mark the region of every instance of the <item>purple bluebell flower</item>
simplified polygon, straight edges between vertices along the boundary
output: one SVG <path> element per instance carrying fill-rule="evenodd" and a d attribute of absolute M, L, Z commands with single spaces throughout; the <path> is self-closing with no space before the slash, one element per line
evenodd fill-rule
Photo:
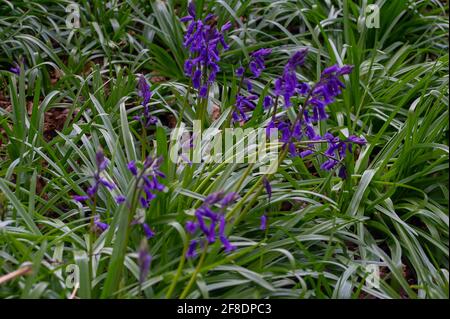
<path fill-rule="evenodd" d="M 95 230 L 101 232 L 105 231 L 109 226 L 109 225 L 100 221 L 100 219 L 99 215 L 96 215 L 94 218 L 94 222 Z"/>
<path fill-rule="evenodd" d="M 142 227 L 145 235 L 147 239 L 149 239 L 155 236 L 155 235 L 154 231 L 150 228 L 148 224 L 144 223 L 142 223 Z"/>
<path fill-rule="evenodd" d="M 355 144 L 362 145 L 364 145 L 368 142 L 364 139 L 366 138 L 355 136 L 356 135 L 352 135 L 348 137 L 347 141 Z"/>
<path fill-rule="evenodd" d="M 255 107 L 255 101 L 259 98 L 256 94 L 252 94 L 245 96 L 239 92 L 236 96 L 236 102 L 235 109 L 232 114 L 233 122 L 246 122 L 248 119 L 246 112 L 253 110 Z M 264 48 L 256 51 L 252 53 L 248 67 L 253 75 L 252 78 L 258 78 L 261 74 L 265 67 L 264 61 L 265 57 L 271 53 L 272 49 Z M 250 78 L 244 77 L 245 69 L 241 65 L 236 71 L 236 75 L 239 77 L 243 77 L 242 82 L 246 85 L 249 92 L 252 92 L 253 88 Z M 266 96 L 263 101 L 263 107 L 266 109 L 272 105 L 272 101 L 270 96 Z"/>
<path fill-rule="evenodd" d="M 236 248 L 235 246 L 231 244 L 225 234 L 225 229 L 226 223 L 225 216 L 221 215 L 220 219 L 219 230 L 219 236 L 220 240 L 222 243 L 226 252 L 230 252 Z"/>
<path fill-rule="evenodd" d="M 89 196 L 78 195 L 74 195 L 72 198 L 76 201 L 78 202 L 82 202 L 88 200 L 89 198 Z"/>
<path fill-rule="evenodd" d="M 347 171 L 345 166 L 343 165 L 342 165 L 339 170 L 338 172 L 338 176 L 342 179 L 347 179 Z"/>
<path fill-rule="evenodd" d="M 180 19 L 181 22 L 188 22 L 194 20 L 195 20 L 196 15 L 196 11 L 195 4 L 193 1 L 190 1 L 188 5 L 188 15 Z"/>
<path fill-rule="evenodd" d="M 328 142 L 328 147 L 324 154 L 329 158 L 321 166 L 321 168 L 328 171 L 332 169 L 340 162 L 345 158 L 347 149 L 350 153 L 352 150 L 352 144 L 364 145 L 366 142 L 364 138 L 355 136 L 351 136 L 345 140 L 341 140 L 337 137 L 328 132 L 322 137 Z M 343 169 L 341 168 L 338 175 L 342 178 L 346 178 L 346 173 L 345 168 Z"/>
<path fill-rule="evenodd" d="M 220 60 L 219 44 L 225 51 L 229 48 L 224 38 L 224 33 L 229 30 L 233 25 L 229 22 L 224 24 L 219 31 L 215 25 L 208 22 L 215 16 L 210 14 L 203 20 L 196 18 L 195 7 L 194 3 L 190 2 L 188 6 L 188 16 L 181 18 L 181 22 L 189 22 L 184 39 L 183 46 L 189 50 L 189 56 L 184 65 L 184 71 L 186 75 L 192 79 L 193 87 L 198 90 L 200 98 L 206 98 L 209 86 L 215 81 L 217 73 L 221 70 L 218 64 Z"/>
<path fill-rule="evenodd" d="M 338 164 L 338 161 L 334 159 L 328 159 L 328 160 L 321 164 L 321 168 L 324 170 L 330 171 L 332 169 Z"/>
<path fill-rule="evenodd" d="M 272 53 L 272 49 L 267 48 L 263 48 L 256 51 L 251 54 L 251 60 L 249 64 L 249 68 L 255 78 L 258 78 L 261 74 L 265 67 L 264 61 L 265 57 Z"/>
<path fill-rule="evenodd" d="M 188 248 L 186 252 L 186 258 L 191 259 L 195 257 L 196 255 L 196 248 L 198 244 L 198 240 L 191 240 L 189 244 Z"/>
<path fill-rule="evenodd" d="M 85 201 L 89 199 L 93 199 L 96 195 L 101 184 L 110 190 L 112 190 L 115 188 L 115 184 L 102 177 L 101 174 L 106 168 L 108 164 L 108 160 L 106 159 L 102 150 L 99 150 L 96 154 L 96 170 L 93 175 L 94 183 L 86 190 L 87 196 L 81 195 L 83 196 L 77 195 L 73 196 L 73 199 L 80 202 Z"/>
<path fill-rule="evenodd" d="M 138 253 L 139 278 L 140 285 L 144 282 L 148 275 L 152 258 L 148 250 L 148 246 L 147 242 L 144 238 L 141 242 Z"/>
<path fill-rule="evenodd" d="M 148 208 L 151 202 L 156 196 L 154 191 L 161 191 L 166 187 L 159 182 L 158 178 L 165 178 L 165 175 L 160 171 L 159 167 L 162 161 L 162 158 L 157 158 L 147 157 L 143 164 L 143 171 L 139 174 L 137 166 L 135 161 L 128 162 L 128 168 L 132 174 L 138 178 L 137 182 L 137 186 L 139 190 L 139 202 L 143 208 Z"/>
<path fill-rule="evenodd" d="M 265 175 L 262 180 L 264 186 L 266 190 L 266 192 L 268 196 L 269 202 L 270 202 L 272 194 L 272 189 L 269 181 Z"/>
<path fill-rule="evenodd" d="M 298 87 L 299 85 L 296 73 L 296 69 L 304 64 L 305 58 L 309 49 L 305 48 L 298 51 L 292 55 L 285 67 L 282 76 L 275 81 L 275 94 L 279 95 L 284 97 L 284 102 L 285 107 L 291 107 L 291 97 L 295 95 L 299 91 Z"/>
<path fill-rule="evenodd" d="M 144 110 L 142 115 L 133 117 L 135 120 L 140 121 L 145 128 L 146 128 L 157 123 L 158 119 L 150 114 L 149 102 L 153 93 L 151 92 L 150 87 L 147 81 L 143 75 L 140 75 L 138 82 L 138 95 L 143 99 L 141 104 L 142 104 Z"/>
<path fill-rule="evenodd" d="M 127 166 L 131 173 L 135 176 L 139 175 L 138 174 L 138 171 L 136 166 L 136 162 L 134 161 L 130 161 Z"/>
<path fill-rule="evenodd" d="M 328 118 L 325 107 L 333 102 L 334 102 L 336 96 L 341 94 L 341 89 L 345 88 L 345 86 L 338 77 L 343 75 L 348 74 L 352 71 L 353 66 L 347 65 L 340 67 L 338 65 L 334 65 L 327 68 L 322 72 L 320 80 L 316 85 L 312 88 L 311 97 L 308 102 L 308 105 L 312 106 L 312 110 L 313 114 L 312 119 L 315 121 L 320 121 L 324 120 Z"/>
<path fill-rule="evenodd" d="M 276 123 L 276 119 L 271 119 L 267 125 L 266 128 L 266 135 L 269 139 L 274 133 L 275 132 L 277 132 L 278 128 Z"/>
<path fill-rule="evenodd" d="M 209 206 L 213 205 L 217 203 L 224 197 L 224 193 L 220 191 L 219 192 L 215 192 L 209 195 L 205 198 L 204 203 Z"/>
<path fill-rule="evenodd" d="M 244 67 L 240 66 L 236 71 L 236 76 L 241 77 L 242 77 L 245 71 Z"/>
<path fill-rule="evenodd" d="M 304 158 L 310 155 L 314 154 L 314 152 L 312 150 L 308 149 L 306 150 L 305 150 L 299 153 L 300 157 Z"/>
<path fill-rule="evenodd" d="M 248 120 L 247 112 L 250 111 L 254 110 L 256 106 L 254 101 L 258 99 L 258 96 L 253 94 L 248 96 L 244 96 L 239 94 L 236 98 L 236 107 L 232 114 L 232 118 L 234 122 L 242 121 L 245 122 Z"/>
<path fill-rule="evenodd" d="M 126 201 L 126 197 L 122 195 L 117 195 L 119 196 L 116 196 L 115 200 L 117 204 L 121 204 L 125 202 Z"/>
<path fill-rule="evenodd" d="M 10 71 L 15 74 L 18 75 L 20 75 L 20 66 L 16 63 L 14 63 L 14 66 L 10 68 Z"/>
<path fill-rule="evenodd" d="M 260 223 L 260 230 L 266 230 L 267 228 L 267 216 L 268 215 L 264 214 L 261 216 Z"/>
<path fill-rule="evenodd" d="M 229 192 L 231 193 L 226 194 L 220 202 L 220 204 L 222 207 L 226 207 L 228 206 L 237 199 L 238 195 L 238 194 L 234 192 Z"/>
<path fill-rule="evenodd" d="M 208 243 L 213 243 L 219 238 L 226 252 L 233 250 L 234 246 L 230 243 L 224 233 L 226 221 L 223 211 L 236 200 L 238 195 L 235 193 L 230 193 L 226 194 L 222 192 L 216 192 L 209 195 L 205 198 L 204 202 L 194 213 L 196 221 L 188 221 L 185 225 L 186 231 L 193 235 L 198 229 Z M 190 246 L 186 254 L 186 257 L 191 258 L 194 256 L 195 248 L 199 241 L 191 241 Z M 220 207 L 220 210 L 217 212 L 212 209 L 215 207 Z M 219 224 L 219 234 L 216 233 L 217 224 Z"/>
<path fill-rule="evenodd" d="M 197 225 L 196 223 L 192 221 L 188 221 L 185 226 L 186 230 L 191 234 L 193 234 L 197 229 Z"/>
<path fill-rule="evenodd" d="M 265 96 L 263 100 L 263 108 L 266 110 L 272 106 L 273 102 L 272 97 L 268 95 L 269 96 Z"/>

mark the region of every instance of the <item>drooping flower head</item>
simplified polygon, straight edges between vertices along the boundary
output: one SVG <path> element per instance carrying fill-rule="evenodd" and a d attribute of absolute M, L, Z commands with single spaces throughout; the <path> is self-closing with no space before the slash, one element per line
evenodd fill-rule
<path fill-rule="evenodd" d="M 303 84 L 299 84 L 297 77 L 296 71 L 298 67 L 303 65 L 305 61 L 305 58 L 308 52 L 307 48 L 298 51 L 291 56 L 284 68 L 282 76 L 275 81 L 275 94 L 279 95 L 284 97 L 285 107 L 291 107 L 291 97 L 297 94 L 302 93 Z"/>
<path fill-rule="evenodd" d="M 105 231 L 105 230 L 110 226 L 106 223 L 101 222 L 99 214 L 94 217 L 94 231 L 96 232 L 100 232 L 100 233 Z"/>
<path fill-rule="evenodd" d="M 224 214 L 224 210 L 236 200 L 238 194 L 234 193 L 225 194 L 222 192 L 215 192 L 206 197 L 203 204 L 194 213 L 196 220 L 194 221 L 188 221 L 185 226 L 186 230 L 193 235 L 199 230 L 201 234 L 206 240 L 209 243 L 214 243 L 218 237 L 227 253 L 236 248 L 229 241 L 225 234 L 226 220 Z M 199 241 L 198 239 L 193 239 L 190 244 L 186 253 L 186 258 L 192 258 L 196 255 L 195 250 Z M 217 226 L 219 231 L 217 234 L 216 230 Z M 215 210 L 218 206 L 218 211 Z"/>
<path fill-rule="evenodd" d="M 252 94 L 247 96 L 241 95 L 237 95 L 236 100 L 236 105 L 235 109 L 232 114 L 232 118 L 234 122 L 242 121 L 245 122 L 248 120 L 247 112 L 250 111 L 254 110 L 256 106 L 255 104 L 255 100 L 257 100 L 259 96 Z"/>
<path fill-rule="evenodd" d="M 269 181 L 266 176 L 264 176 L 262 181 L 265 188 L 266 192 L 267 193 L 269 202 L 270 202 L 272 194 L 272 188 Z"/>
<path fill-rule="evenodd" d="M 220 60 L 219 45 L 225 50 L 229 48 L 224 38 L 224 33 L 230 29 L 232 25 L 229 21 L 221 27 L 220 31 L 213 22 L 214 16 L 209 14 L 202 20 L 196 18 L 195 6 L 192 0 L 188 6 L 188 16 L 181 18 L 181 22 L 189 22 L 183 44 L 189 51 L 189 56 L 184 65 L 184 71 L 186 75 L 191 78 L 194 88 L 199 90 L 199 96 L 203 98 L 207 97 L 208 88 L 215 81 L 217 73 L 221 70 L 218 64 Z"/>
<path fill-rule="evenodd" d="M 73 199 L 80 202 L 85 201 L 89 199 L 93 199 L 96 195 L 101 185 L 105 186 L 107 189 L 112 190 L 115 188 L 115 184 L 109 181 L 101 175 L 108 165 L 108 161 L 104 155 L 103 151 L 99 150 L 96 154 L 96 169 L 93 175 L 94 182 L 86 191 L 87 195 L 79 195 L 73 196 Z"/>
<path fill-rule="evenodd" d="M 150 110 L 149 105 L 151 97 L 153 93 L 151 92 L 150 87 L 144 75 L 140 75 L 138 82 L 138 94 L 142 99 L 143 113 L 139 116 L 135 116 L 134 119 L 141 122 L 144 127 L 146 128 L 152 125 L 156 124 L 158 119 L 150 114 Z"/>
<path fill-rule="evenodd" d="M 345 140 L 341 140 L 330 133 L 326 133 L 323 137 L 316 133 L 312 122 L 321 121 L 327 119 L 326 106 L 334 101 L 337 96 L 342 93 L 344 86 L 340 79 L 341 76 L 351 73 L 353 67 L 349 65 L 345 65 L 341 67 L 334 65 L 325 69 L 321 74 L 320 80 L 312 87 L 306 83 L 299 83 L 296 74 L 296 68 L 304 63 L 307 49 L 296 52 L 290 59 L 284 69 L 283 75 L 275 81 L 275 93 L 284 97 L 286 108 L 291 105 L 291 97 L 297 94 L 307 96 L 304 107 L 297 112 L 301 112 L 293 124 L 288 118 L 274 117 L 269 123 L 265 131 L 269 132 L 271 128 L 277 128 L 280 135 L 281 140 L 288 149 L 291 155 L 305 157 L 316 153 L 316 147 L 314 143 L 318 141 L 328 143 L 328 147 L 324 154 L 328 158 L 321 165 L 321 169 L 330 171 L 343 161 L 347 150 L 352 152 L 352 144 L 364 145 L 366 142 L 364 138 L 355 136 L 351 136 Z M 338 175 L 344 179 L 348 176 L 345 166 L 341 165 Z M 311 143 L 301 146 L 299 151 L 296 142 L 300 141 L 311 141 Z"/>
<path fill-rule="evenodd" d="M 323 163 L 322 162 L 321 168 L 328 171 L 332 169 L 340 162 L 345 158 L 347 150 L 352 153 L 352 144 L 363 145 L 367 144 L 364 138 L 352 135 L 347 140 L 342 140 L 334 136 L 330 133 L 326 133 L 324 136 L 328 143 L 328 147 L 325 153 L 328 159 Z M 345 169 L 340 171 L 341 178 L 346 178 L 346 173 Z"/>
<path fill-rule="evenodd" d="M 20 66 L 16 63 L 14 63 L 14 64 L 10 69 L 11 72 L 17 75 L 20 75 Z"/>
<path fill-rule="evenodd" d="M 157 158 L 147 157 L 142 166 L 143 167 L 140 173 L 135 161 L 128 162 L 128 168 L 132 174 L 137 178 L 137 186 L 139 190 L 139 202 L 143 208 L 148 208 L 152 200 L 156 197 L 155 192 L 164 190 L 165 186 L 161 184 L 158 178 L 165 178 L 165 175 L 161 172 L 159 168 L 162 162 L 162 157 Z"/>
<path fill-rule="evenodd" d="M 260 76 L 262 72 L 265 68 L 265 59 L 273 50 L 269 48 L 262 48 L 251 53 L 250 60 L 248 67 L 252 73 L 252 77 L 244 77 L 245 68 L 241 66 L 236 70 L 236 74 L 238 77 L 242 77 L 242 83 L 245 83 L 249 92 L 252 94 L 248 95 L 245 95 L 240 92 L 236 95 L 236 101 L 235 108 L 232 114 L 233 122 L 245 122 L 249 119 L 246 113 L 255 109 L 255 102 L 259 97 L 256 93 L 252 92 L 253 87 L 251 81 L 250 83 L 250 78 L 256 79 Z M 272 104 L 272 98 L 269 96 L 265 96 L 263 100 L 263 105 L 264 109 L 269 108 Z"/>
<path fill-rule="evenodd" d="M 341 94 L 342 90 L 345 86 L 338 77 L 340 76 L 351 73 L 353 66 L 347 65 L 340 67 L 338 65 L 334 65 L 327 68 L 322 72 L 320 80 L 314 87 L 312 92 L 311 97 L 308 102 L 308 106 L 312 106 L 312 120 L 317 121 L 326 120 L 328 116 L 325 109 L 326 106 L 334 102 L 335 98 L 336 97 Z"/>
<path fill-rule="evenodd" d="M 265 68 L 264 60 L 266 56 L 270 55 L 272 51 L 272 49 L 268 48 L 263 48 L 256 51 L 251 54 L 251 60 L 249 64 L 249 68 L 255 78 L 258 78 L 261 74 L 262 72 Z"/>
<path fill-rule="evenodd" d="M 267 216 L 268 215 L 264 214 L 261 216 L 260 223 L 260 230 L 266 230 L 267 228 Z"/>

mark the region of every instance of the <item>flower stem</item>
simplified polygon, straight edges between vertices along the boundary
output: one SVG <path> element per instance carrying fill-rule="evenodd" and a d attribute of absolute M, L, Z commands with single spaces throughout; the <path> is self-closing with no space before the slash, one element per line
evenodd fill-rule
<path fill-rule="evenodd" d="M 185 299 L 191 288 L 201 267 L 202 266 L 205 259 L 208 246 L 208 243 L 206 243 L 202 254 L 196 268 L 195 269 L 187 285 L 183 291 L 180 296 L 180 299 Z"/>
<path fill-rule="evenodd" d="M 177 271 L 173 280 L 166 294 L 166 299 L 170 299 L 172 295 L 174 290 L 182 271 L 184 265 L 186 260 L 186 254 L 188 247 L 188 242 L 190 241 L 186 241 L 181 258 L 180 262 L 178 266 Z"/>

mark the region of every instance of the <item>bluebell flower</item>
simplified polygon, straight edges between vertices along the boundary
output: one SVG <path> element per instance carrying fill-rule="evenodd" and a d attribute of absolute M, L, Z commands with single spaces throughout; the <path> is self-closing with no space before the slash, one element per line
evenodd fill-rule
<path fill-rule="evenodd" d="M 138 253 L 139 278 L 140 285 L 144 282 L 148 275 L 152 258 L 148 250 L 148 246 L 147 242 L 144 238 L 141 242 Z"/>
<path fill-rule="evenodd" d="M 192 234 L 197 230 L 197 226 L 198 226 L 195 222 L 191 221 L 187 221 L 185 226 L 186 230 L 187 231 L 191 234 Z"/>
<path fill-rule="evenodd" d="M 100 219 L 99 215 L 96 215 L 94 218 L 94 223 L 95 231 L 102 232 L 106 230 L 109 226 L 109 225 L 100 221 Z"/>
<path fill-rule="evenodd" d="M 303 92 L 299 88 L 299 84 L 296 73 L 296 69 L 304 64 L 305 58 L 308 52 L 307 48 L 300 50 L 293 54 L 284 68 L 282 76 L 275 81 L 275 94 L 278 95 L 283 96 L 284 100 L 285 107 L 291 107 L 291 97 L 298 93 Z"/>
<path fill-rule="evenodd" d="M 343 165 L 342 165 L 339 170 L 338 172 L 338 176 L 342 179 L 347 179 L 347 171 L 345 166 Z"/>
<path fill-rule="evenodd" d="M 224 195 L 220 202 L 219 202 L 222 207 L 223 208 L 224 208 L 228 206 L 234 202 L 237 199 L 238 195 L 238 194 L 234 192 L 227 193 L 229 194 Z"/>
<path fill-rule="evenodd" d="M 236 76 L 240 77 L 243 76 L 243 75 L 245 71 L 244 67 L 240 66 L 237 70 L 236 68 Z"/>
<path fill-rule="evenodd" d="M 9 70 L 11 70 L 9 71 L 17 75 L 20 75 L 20 66 L 16 63 L 14 63 L 14 67 L 13 65 Z"/>
<path fill-rule="evenodd" d="M 125 202 L 126 201 L 126 197 L 122 195 L 117 195 L 119 196 L 116 196 L 115 200 L 117 204 L 121 204 Z"/>
<path fill-rule="evenodd" d="M 352 144 L 362 145 L 366 144 L 366 139 L 352 135 L 347 140 L 342 140 L 328 132 L 322 137 L 328 142 L 328 147 L 325 153 L 328 159 L 321 165 L 321 168 L 328 171 L 332 169 L 340 162 L 345 158 L 347 150 L 350 152 L 352 151 Z M 346 171 L 343 170 L 338 174 L 344 178 L 346 177 Z"/>
<path fill-rule="evenodd" d="M 235 109 L 232 114 L 232 118 L 234 122 L 246 122 L 248 119 L 246 112 L 253 110 L 255 107 L 254 101 L 258 99 L 258 95 L 251 93 L 249 96 L 245 96 L 239 92 L 236 96 L 236 102 Z M 272 49 L 266 48 L 262 48 L 251 53 L 249 65 L 248 66 L 252 74 L 254 79 L 259 77 L 265 68 L 264 60 L 266 56 L 272 52 Z M 252 84 L 249 77 L 244 77 L 245 70 L 242 66 L 237 69 L 236 74 L 239 77 L 243 77 L 242 79 L 243 83 L 247 86 L 247 91 L 252 92 L 253 88 Z M 272 100 L 270 96 L 266 96 L 263 101 L 263 106 L 265 109 L 269 108 L 272 104 Z"/>
<path fill-rule="evenodd" d="M 200 98 L 206 98 L 209 86 L 215 81 L 217 74 L 220 70 L 218 63 L 220 60 L 219 44 L 226 51 L 229 47 L 225 40 L 224 35 L 233 25 L 229 22 L 224 24 L 219 31 L 215 25 L 208 22 L 215 16 L 209 14 L 202 20 L 196 18 L 195 5 L 191 1 L 188 6 L 188 16 L 181 18 L 181 22 L 189 22 L 184 38 L 183 44 L 189 51 L 189 56 L 184 65 L 184 71 L 186 75 L 192 79 L 193 87 L 198 90 Z"/>
<path fill-rule="evenodd" d="M 94 182 L 86 191 L 87 195 L 77 195 L 73 196 L 73 199 L 80 202 L 85 201 L 89 199 L 93 199 L 96 195 L 100 186 L 102 185 L 111 190 L 115 189 L 115 184 L 105 179 L 101 174 L 106 168 L 108 164 L 108 160 L 105 157 L 103 151 L 99 150 L 96 154 L 96 170 L 93 175 Z"/>
<path fill-rule="evenodd" d="M 272 106 L 273 102 L 272 97 L 268 95 L 269 96 L 265 96 L 263 100 L 263 108 L 266 110 Z"/>
<path fill-rule="evenodd" d="M 272 49 L 267 48 L 263 48 L 253 52 L 251 55 L 251 60 L 249 64 L 249 68 L 255 78 L 258 78 L 261 74 L 265 67 L 264 61 L 265 57 L 272 53 Z"/>
<path fill-rule="evenodd" d="M 202 205 L 194 212 L 196 221 L 188 221 L 185 225 L 186 231 L 193 235 L 199 230 L 201 234 L 208 243 L 213 243 L 219 238 L 226 252 L 229 252 L 235 248 L 228 240 L 225 234 L 225 230 L 226 222 L 224 214 L 224 210 L 235 201 L 237 197 L 237 193 L 230 193 L 226 194 L 222 192 L 216 192 L 207 196 Z M 195 255 L 195 249 L 198 243 L 198 240 L 192 240 L 186 254 L 186 258 L 193 258 Z M 215 207 L 219 207 L 219 211 L 217 213 L 214 209 Z M 217 226 L 219 227 L 219 231 L 217 235 L 216 231 Z"/>
<path fill-rule="evenodd" d="M 226 252 L 230 252 L 236 248 L 235 246 L 231 244 L 225 234 L 225 232 L 226 222 L 224 214 L 220 216 L 219 231 L 219 237 Z"/>
<path fill-rule="evenodd" d="M 145 235 L 147 239 L 149 239 L 155 236 L 155 235 L 154 231 L 150 228 L 148 224 L 144 223 L 142 223 L 143 230 Z"/>
<path fill-rule="evenodd" d="M 189 244 L 188 248 L 186 252 L 186 258 L 191 259 L 196 257 L 196 248 L 198 244 L 198 240 L 191 240 Z"/>
<path fill-rule="evenodd" d="M 261 216 L 260 223 L 260 230 L 266 230 L 267 228 L 267 216 L 268 215 L 264 214 Z"/>
<path fill-rule="evenodd" d="M 266 192 L 267 193 L 269 202 L 270 202 L 272 194 L 272 189 L 269 181 L 265 175 L 262 180 L 263 184 L 265 188 Z"/>
<path fill-rule="evenodd" d="M 337 96 L 341 94 L 342 90 L 345 86 L 338 77 L 343 75 L 348 74 L 352 71 L 353 66 L 347 65 L 340 67 L 338 65 L 334 65 L 327 68 L 322 72 L 320 80 L 313 88 L 311 93 L 311 97 L 308 102 L 308 105 L 312 106 L 313 115 L 312 118 L 315 121 L 320 121 L 325 120 L 329 117 L 326 112 L 325 107 L 334 101 Z"/>
<path fill-rule="evenodd" d="M 157 123 L 158 120 L 157 117 L 151 115 L 149 105 L 151 97 L 153 93 L 151 92 L 150 87 L 147 81 L 143 75 L 140 75 L 138 82 L 138 93 L 140 97 L 142 97 L 143 114 L 140 116 L 135 116 L 134 119 L 141 122 L 144 127 L 148 127 Z"/>
<path fill-rule="evenodd" d="M 141 172 L 139 172 L 135 161 L 130 161 L 127 166 L 130 171 L 133 175 L 137 177 L 137 185 L 139 192 L 139 202 L 143 208 L 148 208 L 151 202 L 156 196 L 155 191 L 163 191 L 165 187 L 157 178 L 165 178 L 165 175 L 160 171 L 159 167 L 162 161 L 162 157 L 158 158 L 147 157 L 143 164 L 143 168 Z"/>
<path fill-rule="evenodd" d="M 258 96 L 253 94 L 248 96 L 241 95 L 239 94 L 236 98 L 236 107 L 232 114 L 232 118 L 234 122 L 242 121 L 245 122 L 248 120 L 247 112 L 254 110 L 256 106 L 254 101 L 258 99 Z"/>

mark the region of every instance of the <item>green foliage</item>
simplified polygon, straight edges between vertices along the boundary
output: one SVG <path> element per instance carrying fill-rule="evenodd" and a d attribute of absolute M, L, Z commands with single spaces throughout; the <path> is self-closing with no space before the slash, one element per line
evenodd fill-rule
<path fill-rule="evenodd" d="M 334 63 L 353 64 L 355 70 L 347 79 L 343 96 L 329 108 L 330 120 L 319 128 L 324 132 L 364 135 L 368 141 L 358 155 L 346 158 L 350 177 L 345 182 L 320 169 L 319 157 L 308 161 L 286 158 L 272 179 L 273 197 L 269 204 L 265 194 L 251 191 L 260 177 L 259 167 L 246 164 L 200 163 L 179 172 L 175 164 L 167 160 L 161 168 L 166 173 L 165 188 L 144 215 L 147 222 L 153 226 L 157 235 L 149 241 L 152 263 L 148 278 L 140 285 L 136 251 L 142 238 L 140 231 L 129 230 L 130 209 L 116 204 L 114 198 L 118 193 L 131 195 L 134 180 L 127 168 L 128 161 L 141 159 L 144 149 L 167 158 L 171 117 L 191 125 L 197 111 L 182 69 L 186 53 L 182 45 L 185 26 L 177 19 L 185 14 L 187 1 L 109 1 L 81 1 L 81 28 L 72 30 L 65 25 L 67 1 L 6 1 L 0 2 L 0 103 L 0 168 L 0 277 L 30 261 L 34 272 L 0 285 L 0 298 L 69 298 L 75 289 L 67 284 L 67 266 L 74 264 L 80 268 L 80 286 L 75 296 L 87 298 L 291 298 L 448 298 L 449 221 L 448 216 L 448 5 L 437 1 L 376 1 L 381 6 L 379 30 L 364 28 L 362 3 L 375 1 L 252 0 L 196 1 L 218 16 L 219 25 L 231 20 L 235 26 L 227 38 L 232 48 L 223 54 L 218 82 L 212 89 L 211 105 L 220 107 L 221 117 L 209 120 L 209 127 L 225 128 L 238 84 L 233 75 L 239 63 L 257 48 L 273 47 L 264 75 L 253 84 L 258 93 L 270 91 L 289 54 L 306 45 L 311 51 L 300 77 L 315 82 L 324 68 Z M 231 210 L 238 220 L 229 230 L 237 250 L 227 255 L 218 243 L 210 245 L 203 261 L 182 259 L 188 240 L 184 225 L 207 194 L 220 190 L 238 192 L 243 200 Z M 97 212 L 111 226 L 91 244 L 88 237 L 90 208 L 76 203 L 70 196 L 82 193 L 95 167 L 95 153 L 100 147 L 111 160 L 105 175 L 117 182 L 117 191 L 99 190 Z M 142 111 L 136 91 L 136 74 L 145 74 L 152 84 L 151 113 L 159 117 L 157 128 L 144 138 L 133 116 Z M 366 264 L 381 265 L 381 287 L 364 286 Z M 51 139 L 45 136 L 48 113 L 63 109 L 65 114 Z M 270 116 L 263 111 L 260 101 L 248 126 L 264 128 Z M 260 216 L 266 211 L 269 217 L 268 231 L 259 230 Z M 8 71 L 14 61 L 19 63 L 22 71 L 18 76 Z M 89 264 L 91 247 L 96 258 Z"/>

